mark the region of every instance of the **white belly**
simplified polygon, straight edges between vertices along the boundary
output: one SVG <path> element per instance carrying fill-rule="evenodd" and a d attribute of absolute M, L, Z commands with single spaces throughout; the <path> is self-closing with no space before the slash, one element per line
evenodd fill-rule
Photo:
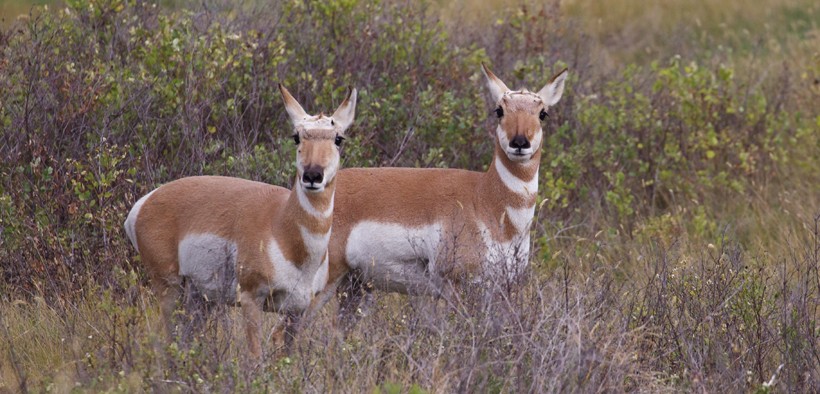
<path fill-rule="evenodd" d="M 438 224 L 415 227 L 408 227 L 396 224 L 373 222 L 361 222 L 352 229 L 347 241 L 346 252 L 346 259 L 351 268 L 360 270 L 379 288 L 385 290 L 407 292 L 425 291 L 431 285 L 429 272 L 435 272 L 436 259 L 442 237 L 442 226 Z"/>
<path fill-rule="evenodd" d="M 236 272 L 237 246 L 234 242 L 212 234 L 193 234 L 185 237 L 178 246 L 179 268 L 179 275 L 189 279 L 197 289 L 207 300 L 231 304 L 236 302 L 236 293 L 237 283 Z"/>
<path fill-rule="evenodd" d="M 283 310 L 300 311 L 306 309 L 314 295 L 326 286 L 328 275 L 328 262 L 326 248 L 328 235 L 316 235 L 303 231 L 303 238 L 307 244 L 316 246 L 310 249 L 308 262 L 298 267 L 292 262 L 286 259 L 275 240 L 271 240 L 267 243 L 268 261 L 261 263 L 273 265 L 274 276 L 271 281 L 260 286 L 256 291 L 256 296 L 270 301 L 265 309 L 277 311 Z M 179 245 L 179 275 L 188 279 L 207 300 L 222 303 L 235 304 L 237 300 L 237 244 L 229 240 L 212 234 L 193 234 L 185 237 Z"/>
<path fill-rule="evenodd" d="M 452 236 L 448 235 L 442 236 L 443 227 L 439 224 L 415 227 L 407 227 L 396 224 L 372 222 L 363 222 L 354 226 L 348 238 L 345 252 L 348 265 L 353 269 L 358 269 L 378 288 L 383 290 L 415 293 L 435 290 L 438 278 L 430 274 L 438 272 L 436 266 L 439 255 L 453 245 L 443 246 L 442 242 L 451 240 Z M 523 233 L 508 242 L 500 242 L 493 239 L 485 225 L 478 223 L 477 228 L 483 245 L 456 249 L 463 251 L 476 251 L 482 262 L 483 272 L 474 278 L 478 280 L 511 279 L 519 275 L 527 267 L 529 256 L 529 235 L 528 226 L 522 225 Z M 455 263 L 471 260 L 465 256 L 454 256 Z M 470 237 L 463 237 L 464 242 L 469 242 Z M 531 212 L 531 208 L 523 211 Z"/>

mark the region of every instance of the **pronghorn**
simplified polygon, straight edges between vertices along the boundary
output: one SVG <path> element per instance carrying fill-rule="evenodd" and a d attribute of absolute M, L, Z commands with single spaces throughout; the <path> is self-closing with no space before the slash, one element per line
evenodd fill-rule
<path fill-rule="evenodd" d="M 441 279 L 478 281 L 481 277 L 507 276 L 518 271 L 527 264 L 529 256 L 529 231 L 534 217 L 543 131 L 541 123 L 547 115 L 547 110 L 561 99 L 567 74 L 565 69 L 556 75 L 537 93 L 524 90 L 512 91 L 486 67 L 482 65 L 499 123 L 495 131 L 494 159 L 488 170 L 482 173 L 455 169 L 377 168 L 352 168 L 339 171 L 333 227 L 330 244 L 330 268 L 327 295 L 345 279 L 347 283 L 338 290 L 352 290 L 366 282 L 378 289 L 408 293 L 439 293 Z M 359 301 L 356 296 L 342 300 L 343 311 Z"/>
<path fill-rule="evenodd" d="M 280 90 L 289 116 L 294 125 L 293 138 L 297 146 L 296 162 L 297 174 L 293 190 L 243 179 L 211 176 L 188 177 L 165 184 L 139 199 L 130 212 L 124 225 L 128 236 L 140 255 L 150 277 L 154 291 L 159 298 L 169 336 L 173 334 L 172 314 L 180 294 L 183 277 L 207 300 L 242 306 L 250 352 L 255 358 L 261 355 L 260 331 L 262 311 L 278 311 L 296 317 L 309 306 L 317 292 L 325 288 L 328 272 L 328 246 L 334 208 L 335 177 L 340 161 L 339 147 L 344 139 L 344 133 L 354 120 L 357 91 L 353 89 L 332 116 L 308 115 L 288 91 L 280 84 Z"/>

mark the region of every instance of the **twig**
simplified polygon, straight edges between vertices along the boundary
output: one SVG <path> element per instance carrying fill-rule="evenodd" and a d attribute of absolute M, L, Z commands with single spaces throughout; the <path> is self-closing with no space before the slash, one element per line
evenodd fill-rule
<path fill-rule="evenodd" d="M 415 132 L 415 128 L 412 126 L 407 129 L 407 130 L 399 146 L 398 150 L 394 156 L 387 165 L 392 167 L 402 154 L 406 148 L 407 144 Z"/>

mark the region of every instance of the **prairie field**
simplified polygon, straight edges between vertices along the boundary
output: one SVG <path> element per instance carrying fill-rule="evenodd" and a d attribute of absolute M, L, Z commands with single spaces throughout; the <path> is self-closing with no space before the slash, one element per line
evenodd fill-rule
<path fill-rule="evenodd" d="M 498 1 L 304 0 L 83 0 L 41 1 L 1 0 L 0 11 L 0 392 L 346 392 L 403 393 L 496 392 L 820 392 L 820 3 L 809 0 L 671 0 L 652 2 L 633 0 Z M 335 298 L 300 333 L 288 357 L 277 357 L 269 337 L 263 362 L 250 360 L 238 308 L 218 308 L 201 330 L 185 330 L 171 342 L 164 338 L 157 301 L 122 225 L 135 200 L 162 184 L 191 174 L 233 176 L 290 187 L 295 173 L 292 131 L 276 85 L 281 81 L 311 113 L 338 106 L 349 84 L 360 89 L 356 117 L 342 151 L 342 167 L 444 167 L 486 171 L 492 158 L 496 121 L 479 64 L 484 62 L 512 88 L 540 89 L 557 70 L 569 68 L 566 91 L 546 120 L 535 223 L 531 231 L 531 265 L 518 280 L 457 287 L 445 297 L 415 297 L 377 292 L 348 333 L 339 328 Z M 281 317 L 266 313 L 267 333 Z"/>

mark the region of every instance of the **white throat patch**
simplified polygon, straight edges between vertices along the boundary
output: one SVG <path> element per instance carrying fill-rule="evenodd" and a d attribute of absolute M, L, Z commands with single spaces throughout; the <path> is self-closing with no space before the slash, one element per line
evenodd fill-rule
<path fill-rule="evenodd" d="M 534 218 L 535 208 L 535 204 L 531 207 L 521 208 L 506 207 L 505 213 L 507 217 L 513 225 L 517 233 L 521 234 L 529 230 Z"/>
<path fill-rule="evenodd" d="M 330 202 L 328 208 L 322 211 L 315 208 L 310 201 L 302 187 L 295 187 L 299 203 L 303 210 L 312 216 L 319 218 L 327 219 L 332 215 L 334 207 L 335 195 L 335 190 L 331 197 Z"/>
<path fill-rule="evenodd" d="M 506 187 L 513 192 L 519 194 L 526 196 L 531 196 L 537 193 L 538 189 L 538 171 L 536 171 L 532 179 L 528 181 L 525 181 L 512 174 L 500 160 L 495 160 L 493 165 L 500 178 Z"/>

